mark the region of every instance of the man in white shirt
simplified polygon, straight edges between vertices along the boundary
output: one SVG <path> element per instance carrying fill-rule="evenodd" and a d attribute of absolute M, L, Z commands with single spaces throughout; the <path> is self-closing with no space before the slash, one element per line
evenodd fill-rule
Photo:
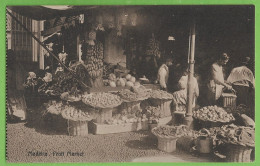
<path fill-rule="evenodd" d="M 162 90 L 167 90 L 167 86 L 169 75 L 169 66 L 172 66 L 173 62 L 173 59 L 171 58 L 167 58 L 164 64 L 161 65 L 158 71 L 157 79 L 159 82 L 160 86 Z"/>
<path fill-rule="evenodd" d="M 241 62 L 240 66 L 233 68 L 227 80 L 228 82 L 232 84 L 234 89 L 236 90 L 237 100 L 237 105 L 242 104 L 244 104 L 248 106 L 253 105 L 249 103 L 253 100 L 254 100 L 253 95 L 254 94 L 250 94 L 250 92 L 254 92 L 255 84 L 255 80 L 253 72 L 246 66 L 249 62 L 250 61 L 250 57 L 244 57 Z"/>
<path fill-rule="evenodd" d="M 217 100 L 219 99 L 222 94 L 223 90 L 224 87 L 231 91 L 232 87 L 233 86 L 228 85 L 225 81 L 224 79 L 223 66 L 226 65 L 229 60 L 229 56 L 225 53 L 224 53 L 222 54 L 221 54 L 218 61 L 212 64 L 210 71 L 210 78 L 208 84 L 208 94 L 207 92 L 208 105 L 215 105 Z"/>

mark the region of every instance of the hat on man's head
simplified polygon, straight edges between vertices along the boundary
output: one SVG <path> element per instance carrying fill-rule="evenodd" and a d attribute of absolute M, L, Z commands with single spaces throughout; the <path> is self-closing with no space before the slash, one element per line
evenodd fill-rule
<path fill-rule="evenodd" d="M 227 53 L 222 53 L 219 58 L 221 60 L 228 60 L 230 58 Z"/>

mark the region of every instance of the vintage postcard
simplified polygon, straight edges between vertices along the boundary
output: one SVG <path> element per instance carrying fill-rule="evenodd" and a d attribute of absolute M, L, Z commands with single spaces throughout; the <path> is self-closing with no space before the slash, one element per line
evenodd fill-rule
<path fill-rule="evenodd" d="M 6 104 L 5 147 L 6 163 L 140 163 L 202 163 L 239 162 L 255 163 L 255 84 L 256 66 L 255 41 L 256 7 L 251 3 L 246 4 L 192 5 L 159 5 L 115 5 L 78 5 L 5 5 L 6 24 L 5 28 L 6 64 Z"/>

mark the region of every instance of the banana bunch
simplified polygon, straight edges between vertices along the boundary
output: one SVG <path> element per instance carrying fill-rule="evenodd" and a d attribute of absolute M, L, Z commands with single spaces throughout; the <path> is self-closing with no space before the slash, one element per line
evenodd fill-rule
<path fill-rule="evenodd" d="M 96 44 L 92 46 L 93 45 L 87 45 L 86 50 L 86 57 L 85 62 L 88 73 L 92 79 L 99 78 L 97 77 L 102 77 L 103 73 L 103 58 L 104 60 L 103 51 L 103 47 L 102 43 L 98 42 Z"/>
<path fill-rule="evenodd" d="M 161 53 L 159 47 L 159 41 L 156 40 L 153 34 L 152 37 L 148 42 L 147 46 L 146 55 L 153 55 L 157 57 L 160 57 Z"/>

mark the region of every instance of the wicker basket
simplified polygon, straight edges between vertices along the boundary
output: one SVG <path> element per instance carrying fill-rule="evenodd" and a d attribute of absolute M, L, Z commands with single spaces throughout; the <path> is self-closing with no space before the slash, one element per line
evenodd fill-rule
<path fill-rule="evenodd" d="M 156 127 L 152 129 L 152 133 L 157 137 L 158 141 L 158 149 L 162 151 L 170 153 L 176 151 L 176 144 L 178 137 L 168 136 L 159 135 L 154 131 L 158 128 Z"/>
<path fill-rule="evenodd" d="M 226 161 L 229 162 L 249 162 L 252 160 L 250 160 L 252 149 L 252 147 L 237 145 L 232 144 L 228 144 L 227 150 L 228 150 L 226 157 Z"/>
<path fill-rule="evenodd" d="M 177 138 L 167 138 L 157 137 L 158 139 L 158 149 L 161 149 L 159 150 L 164 151 L 170 153 L 176 151 L 176 146 Z"/>
<path fill-rule="evenodd" d="M 171 116 L 171 104 L 172 100 L 170 98 L 169 100 L 163 99 L 157 99 L 151 98 L 150 101 L 152 106 L 156 106 L 160 107 L 160 113 L 161 117 L 166 117 Z"/>
<path fill-rule="evenodd" d="M 88 121 L 78 121 L 68 120 L 68 134 L 71 136 L 84 136 L 88 135 Z"/>
<path fill-rule="evenodd" d="M 235 108 L 236 106 L 236 100 L 237 96 L 235 94 L 229 93 L 224 93 L 222 94 L 223 100 L 223 107 Z"/>

